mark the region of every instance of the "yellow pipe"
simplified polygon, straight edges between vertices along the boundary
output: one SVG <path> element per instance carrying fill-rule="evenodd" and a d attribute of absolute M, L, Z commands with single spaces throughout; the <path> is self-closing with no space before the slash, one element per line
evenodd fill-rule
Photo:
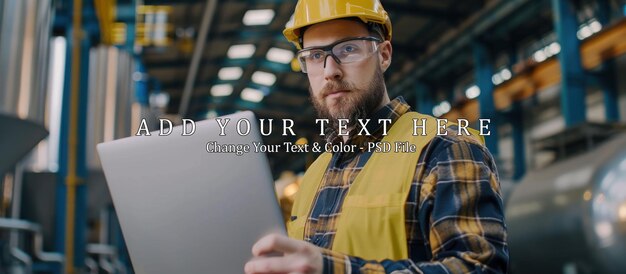
<path fill-rule="evenodd" d="M 81 42 L 83 37 L 82 22 L 82 0 L 74 0 L 73 13 L 72 50 L 70 104 L 68 144 L 68 160 L 66 180 L 67 193 L 66 202 L 66 217 L 65 222 L 66 228 L 65 239 L 66 273 L 73 274 L 76 272 L 74 266 L 74 257 L 75 253 L 74 246 L 75 240 L 76 202 L 76 188 L 80 180 L 77 175 L 77 156 L 78 114 L 78 110 L 80 91 L 80 64 Z"/>
<path fill-rule="evenodd" d="M 103 44 L 111 45 L 113 41 L 113 37 L 112 33 L 114 21 L 116 16 L 115 9 L 116 4 L 116 0 L 94 0 L 96 12 L 100 26 L 101 32 L 101 39 Z"/>

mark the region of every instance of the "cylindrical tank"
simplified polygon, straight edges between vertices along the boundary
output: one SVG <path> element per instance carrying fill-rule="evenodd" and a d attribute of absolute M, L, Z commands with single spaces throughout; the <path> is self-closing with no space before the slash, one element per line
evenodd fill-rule
<path fill-rule="evenodd" d="M 526 176 L 513 191 L 507 203 L 506 215 L 508 227 L 512 273 L 625 273 L 626 265 L 626 135 L 621 134 L 615 137 L 590 152 L 559 162 L 541 170 L 530 172 Z"/>
<path fill-rule="evenodd" d="M 130 54 L 112 46 L 99 46 L 90 49 L 89 85 L 88 108 L 87 120 L 88 126 L 86 147 L 88 167 L 92 170 L 101 170 L 95 147 L 99 143 L 125 137 L 131 136 L 131 119 L 134 115 L 130 112 L 134 101 L 134 82 L 131 77 L 134 70 L 134 62 Z"/>
<path fill-rule="evenodd" d="M 23 1 L 6 1 L 0 2 L 2 9 L 0 16 L 0 72 L 0 112 L 14 114 L 19 117 L 43 124 L 45 119 L 45 107 L 47 90 L 46 83 L 48 68 L 48 60 L 52 19 L 52 6 L 50 0 L 25 0 Z"/>

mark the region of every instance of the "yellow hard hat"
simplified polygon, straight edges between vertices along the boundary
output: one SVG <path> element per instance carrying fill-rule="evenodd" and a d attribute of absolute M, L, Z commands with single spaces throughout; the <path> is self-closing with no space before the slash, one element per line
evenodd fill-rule
<path fill-rule="evenodd" d="M 352 17 L 356 17 L 365 23 L 375 23 L 381 26 L 385 40 L 391 40 L 392 32 L 392 26 L 388 15 L 379 0 L 299 0 L 296 6 L 292 18 L 287 24 L 283 32 L 288 41 L 292 42 L 299 48 L 301 48 L 301 36 L 300 29 L 304 27 L 323 22 L 336 19 Z"/>

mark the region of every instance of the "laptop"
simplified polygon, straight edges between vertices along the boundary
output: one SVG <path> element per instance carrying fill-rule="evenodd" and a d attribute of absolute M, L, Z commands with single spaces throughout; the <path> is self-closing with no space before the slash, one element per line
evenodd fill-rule
<path fill-rule="evenodd" d="M 244 265 L 251 257 L 251 247 L 258 239 L 269 233 L 286 233 L 266 155 L 255 152 L 253 142 L 261 142 L 257 120 L 251 111 L 220 117 L 223 124 L 226 118 L 231 119 L 222 132 L 216 118 L 197 122 L 195 132 L 189 136 L 183 136 L 183 126 L 173 127 L 170 136 L 159 136 L 159 131 L 151 132 L 151 136 L 135 136 L 99 144 L 97 148 L 131 259 L 136 274 L 180 273 L 243 273 Z M 226 148 L 247 144 L 251 151 L 238 154 Z M 238 133 L 237 122 L 243 118 L 250 122 L 250 132 L 245 136 L 247 123 L 241 121 Z M 185 133 L 191 133 L 192 127 L 188 124 Z M 216 153 L 216 145 L 224 146 Z"/>

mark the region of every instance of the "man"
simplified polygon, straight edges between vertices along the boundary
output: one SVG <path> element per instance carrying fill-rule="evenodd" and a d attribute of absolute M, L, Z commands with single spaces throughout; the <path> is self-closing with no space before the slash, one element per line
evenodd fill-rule
<path fill-rule="evenodd" d="M 326 137 L 329 142 L 352 144 L 365 148 L 371 143 L 410 141 L 419 149 L 413 153 L 371 151 L 364 148 L 360 151 L 322 154 L 307 171 L 296 198 L 288 228 L 290 237 L 273 234 L 260 239 L 252 248 L 254 258 L 245 265 L 245 273 L 505 273 L 508 265 L 508 252 L 502 202 L 497 172 L 492 156 L 476 137 L 457 135 L 453 127 L 448 127 L 448 135 L 435 135 L 433 118 L 413 112 L 401 96 L 390 102 L 382 75 L 390 65 L 392 53 L 390 20 L 379 1 L 319 0 L 300 0 L 296 7 L 293 20 L 284 31 L 285 36 L 300 49 L 297 56 L 303 72 L 307 73 L 313 103 L 320 116 L 330 120 Z M 414 121 L 426 121 L 427 136 L 413 136 Z M 349 119 L 349 134 L 343 136 L 338 119 Z M 357 119 L 371 119 L 364 128 L 370 135 L 359 132 Z M 383 123 L 378 119 L 390 119 L 389 127 Z"/>

